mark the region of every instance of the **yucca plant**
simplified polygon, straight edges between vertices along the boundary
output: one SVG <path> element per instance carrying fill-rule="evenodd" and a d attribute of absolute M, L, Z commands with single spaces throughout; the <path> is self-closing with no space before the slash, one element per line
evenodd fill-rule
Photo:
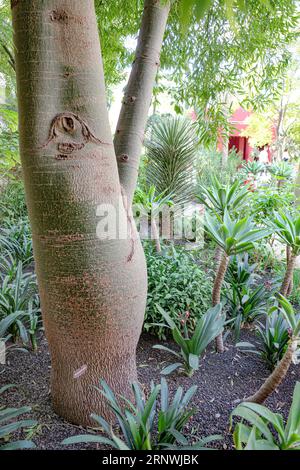
<path fill-rule="evenodd" d="M 222 250 L 223 255 L 216 274 L 212 294 L 212 301 L 213 305 L 219 304 L 221 300 L 221 290 L 227 269 L 230 256 L 246 252 L 254 248 L 254 242 L 255 242 L 269 235 L 269 230 L 258 228 L 255 226 L 251 218 L 247 217 L 233 221 L 227 210 L 225 210 L 223 219 L 210 215 L 207 211 L 204 228 L 209 235 Z M 222 335 L 217 336 L 217 348 L 218 352 L 224 352 L 224 348 Z"/>
<path fill-rule="evenodd" d="M 168 366 L 161 371 L 161 374 L 167 375 L 179 368 L 183 368 L 186 373 L 190 378 L 199 367 L 199 358 L 203 353 L 210 342 L 212 341 L 223 331 L 225 319 L 225 315 L 221 313 L 222 305 L 218 304 L 210 309 L 199 319 L 197 321 L 195 329 L 191 336 L 185 324 L 184 334 L 182 334 L 167 312 L 165 312 L 158 304 L 157 307 L 170 328 L 174 340 L 180 348 L 180 353 L 173 350 L 162 345 L 155 345 L 154 348 L 168 352 L 172 354 L 183 362 L 177 362 Z"/>
<path fill-rule="evenodd" d="M 288 418 L 286 423 L 281 414 L 272 412 L 264 406 L 253 403 L 242 403 L 232 412 L 230 420 L 231 425 L 235 416 L 242 419 L 241 423 L 236 424 L 233 435 L 234 443 L 236 450 L 300 450 L 300 382 L 297 382 L 294 390 L 292 403 L 290 409 Z"/>
<path fill-rule="evenodd" d="M 279 240 L 283 242 L 289 248 L 287 258 L 287 263 L 285 275 L 280 289 L 280 293 L 284 296 L 288 294 L 292 280 L 297 256 L 300 254 L 300 216 L 294 216 L 290 213 L 281 211 L 277 213 L 274 213 L 274 216 L 270 222 L 270 226 L 275 232 Z"/>
<path fill-rule="evenodd" d="M 148 130 L 145 141 L 146 155 L 148 162 L 146 170 L 146 178 L 148 186 L 154 186 L 159 194 L 164 193 L 172 194 L 173 199 L 176 204 L 189 202 L 194 195 L 195 189 L 195 162 L 197 155 L 198 144 L 194 127 L 191 121 L 182 117 L 165 116 L 155 120 Z"/>
<path fill-rule="evenodd" d="M 24 440 L 12 441 L 12 437 L 14 433 L 21 430 L 25 430 L 34 426 L 38 423 L 34 420 L 30 419 L 25 419 L 15 420 L 25 414 L 29 413 L 32 408 L 25 406 L 18 408 L 12 408 L 0 407 L 0 450 L 15 450 L 35 448 L 35 444 L 30 440 Z M 10 388 L 15 386 L 11 384 L 5 386 L 0 389 L 0 395 Z"/>
<path fill-rule="evenodd" d="M 164 206 L 172 207 L 173 203 L 171 199 L 171 194 L 167 194 L 165 192 L 158 194 L 156 191 L 155 186 L 151 185 L 147 191 L 142 190 L 141 188 L 137 188 L 134 195 L 134 212 L 147 217 L 147 223 L 149 215 L 151 219 L 151 224 L 152 236 L 155 243 L 155 247 L 157 252 L 161 252 L 161 247 L 159 233 L 159 228 L 157 227 L 156 218 L 159 213 Z"/>
<path fill-rule="evenodd" d="M 298 353 L 300 337 L 300 316 L 296 316 L 293 308 L 287 299 L 280 294 L 278 294 L 279 306 L 272 307 L 271 312 L 279 309 L 279 310 L 288 324 L 290 338 L 289 339 L 286 350 L 281 360 L 277 365 L 272 373 L 266 380 L 255 394 L 247 398 L 245 401 L 261 404 L 268 398 L 281 383 L 284 379 L 288 371 L 290 366 L 293 361 L 298 361 Z"/>
<path fill-rule="evenodd" d="M 151 384 L 150 394 L 146 400 L 138 384 L 134 383 L 132 386 L 135 404 L 122 397 L 117 399 L 112 391 L 105 381 L 101 380 L 98 390 L 107 400 L 108 404 L 120 427 L 121 436 L 117 435 L 110 424 L 100 416 L 94 414 L 90 415 L 109 437 L 100 436 L 96 434 L 80 435 L 63 440 L 64 445 L 74 444 L 82 442 L 93 442 L 107 445 L 120 450 L 157 450 L 185 448 L 189 443 L 182 433 L 184 427 L 196 410 L 189 409 L 189 402 L 198 388 L 194 385 L 184 395 L 182 387 L 178 388 L 172 400 L 171 400 L 166 380 L 162 377 L 160 385 Z M 190 447 L 194 449 L 205 449 L 205 445 L 210 442 L 221 438 L 221 436 L 210 436 L 200 440 Z M 158 399 L 160 393 L 160 406 L 158 409 Z M 176 441 L 180 446 L 176 445 Z"/>

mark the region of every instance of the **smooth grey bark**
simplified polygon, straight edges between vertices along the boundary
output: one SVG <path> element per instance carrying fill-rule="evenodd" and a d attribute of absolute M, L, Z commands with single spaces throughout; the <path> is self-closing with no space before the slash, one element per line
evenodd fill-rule
<path fill-rule="evenodd" d="M 138 175 L 139 162 L 150 105 L 156 76 L 159 65 L 159 61 L 162 44 L 170 7 L 169 1 L 165 2 L 158 0 L 145 0 L 143 16 L 134 60 L 128 83 L 126 87 L 114 139 L 114 144 L 121 184 L 124 188 L 127 194 L 129 205 L 131 203 L 135 188 Z"/>

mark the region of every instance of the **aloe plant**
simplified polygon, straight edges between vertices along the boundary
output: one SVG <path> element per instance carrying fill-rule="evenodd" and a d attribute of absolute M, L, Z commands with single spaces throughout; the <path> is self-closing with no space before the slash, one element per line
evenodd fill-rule
<path fill-rule="evenodd" d="M 290 409 L 288 418 L 286 423 L 281 414 L 272 412 L 264 406 L 253 403 L 242 403 L 232 412 L 230 421 L 232 426 L 233 418 L 236 417 L 241 418 L 242 422 L 236 424 L 233 435 L 234 442 L 236 450 L 300 450 L 300 382 L 297 382 L 294 390 L 292 403 Z"/>
<path fill-rule="evenodd" d="M 190 401 L 196 391 L 197 387 L 193 385 L 184 395 L 182 387 L 178 388 L 172 400 L 171 400 L 166 380 L 162 377 L 160 385 L 151 384 L 151 392 L 146 400 L 138 384 L 134 383 L 132 387 L 135 404 L 122 397 L 117 399 L 112 391 L 105 381 L 100 381 L 101 388 L 96 389 L 106 398 L 109 407 L 120 427 L 121 436 L 117 435 L 110 424 L 100 416 L 94 414 L 90 415 L 100 427 L 104 430 L 108 437 L 97 434 L 89 434 L 74 436 L 63 441 L 64 445 L 74 444 L 84 442 L 93 442 L 107 445 L 120 450 L 153 450 L 176 449 L 206 449 L 205 445 L 212 441 L 221 439 L 221 436 L 214 435 L 201 439 L 189 447 L 188 441 L 182 433 L 183 428 L 195 411 L 189 408 Z M 160 394 L 160 405 L 158 408 L 158 400 Z"/>
<path fill-rule="evenodd" d="M 173 350 L 162 345 L 155 345 L 154 348 L 169 352 L 182 361 L 183 362 L 177 362 L 168 366 L 161 371 L 161 374 L 167 375 L 179 368 L 183 368 L 186 374 L 190 377 L 199 367 L 199 358 L 203 353 L 210 342 L 212 341 L 223 331 L 225 319 L 225 315 L 221 314 L 222 306 L 223 305 L 219 304 L 208 310 L 197 322 L 194 332 L 191 337 L 186 327 L 183 335 L 167 312 L 165 312 L 158 304 L 157 306 L 172 332 L 173 338 L 174 340 L 180 348 L 180 353 Z"/>

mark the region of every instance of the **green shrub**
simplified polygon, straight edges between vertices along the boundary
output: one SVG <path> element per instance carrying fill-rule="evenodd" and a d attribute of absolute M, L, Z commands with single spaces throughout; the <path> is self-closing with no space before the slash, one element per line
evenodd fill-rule
<path fill-rule="evenodd" d="M 157 254 L 149 243 L 145 243 L 144 246 L 147 262 L 148 272 L 148 295 L 146 308 L 144 329 L 153 333 L 161 339 L 165 339 L 166 329 L 158 325 L 163 322 L 163 318 L 156 305 L 157 304 L 166 311 L 179 327 L 180 325 L 181 317 L 187 310 L 189 313 L 189 328 L 194 329 L 196 319 L 200 317 L 207 311 L 210 306 L 211 299 L 212 281 L 210 273 L 203 270 L 196 262 L 193 256 L 184 249 L 172 246 L 168 249 L 164 249 L 161 254 Z"/>

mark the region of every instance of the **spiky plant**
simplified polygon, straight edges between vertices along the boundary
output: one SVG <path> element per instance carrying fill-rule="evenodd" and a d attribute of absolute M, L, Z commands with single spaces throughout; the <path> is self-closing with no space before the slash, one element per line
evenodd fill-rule
<path fill-rule="evenodd" d="M 190 120 L 180 117 L 165 116 L 160 119 L 153 122 L 149 129 L 145 140 L 146 154 L 148 161 L 146 172 L 146 179 L 149 186 L 154 185 L 158 193 L 172 193 L 174 202 L 179 203 L 189 202 L 195 193 L 195 161 L 197 154 L 197 147 L 198 145 L 193 125 Z"/>

